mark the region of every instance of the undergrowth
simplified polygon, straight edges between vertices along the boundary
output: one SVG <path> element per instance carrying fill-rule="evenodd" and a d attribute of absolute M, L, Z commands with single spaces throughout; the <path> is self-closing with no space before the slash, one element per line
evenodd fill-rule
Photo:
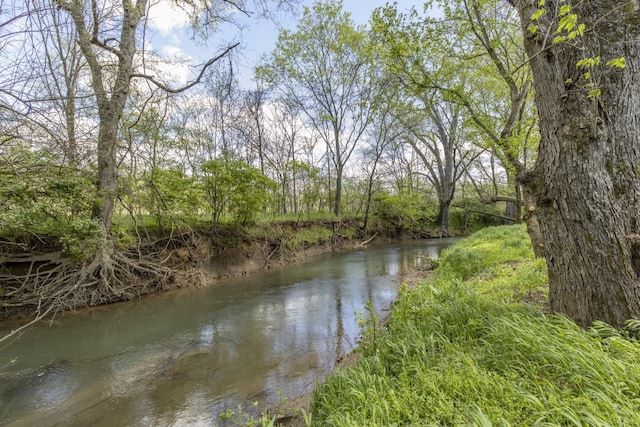
<path fill-rule="evenodd" d="M 542 307 L 533 304 L 546 296 L 546 270 L 544 261 L 535 259 L 523 226 L 488 228 L 462 241 L 443 254 L 439 267 L 433 277 L 413 291 L 402 291 L 385 332 L 372 340 L 363 340 L 363 356 L 354 367 L 334 372 L 315 390 L 310 414 L 314 425 L 340 426 L 447 425 L 512 426 L 605 426 L 640 425 L 640 345 L 627 334 L 598 323 L 591 331 L 582 330 L 565 317 L 544 314 Z M 540 296 L 532 304 L 527 297 L 532 295 Z"/>

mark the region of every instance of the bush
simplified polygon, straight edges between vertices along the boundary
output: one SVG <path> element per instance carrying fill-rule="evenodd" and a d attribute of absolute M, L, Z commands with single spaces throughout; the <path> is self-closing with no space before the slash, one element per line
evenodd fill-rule
<path fill-rule="evenodd" d="M 204 163 L 202 169 L 204 174 L 203 185 L 207 201 L 211 209 L 214 223 L 219 222 L 223 215 L 228 214 L 232 216 L 235 222 L 243 224 L 254 221 L 256 216 L 263 211 L 267 204 L 271 202 L 271 193 L 277 188 L 276 184 L 257 169 L 240 160 L 234 160 L 224 157 Z"/>
<path fill-rule="evenodd" d="M 78 260 L 83 260 L 91 258 L 96 252 L 99 247 L 105 242 L 106 238 L 105 229 L 99 221 L 89 218 L 81 218 L 70 223 L 69 226 L 59 238 L 62 248 L 62 254 L 71 258 Z"/>
<path fill-rule="evenodd" d="M 105 235 L 102 225 L 92 218 L 92 211 L 97 202 L 95 181 L 90 173 L 57 165 L 48 153 L 21 149 L 15 146 L 7 155 L 8 162 L 12 162 L 16 166 L 0 168 L 0 235 L 12 239 L 29 241 L 34 236 L 38 236 L 38 242 L 60 247 L 64 255 L 77 259 L 85 259 L 93 255 L 98 246 L 102 243 Z M 46 235 L 50 239 L 42 239 Z"/>
<path fill-rule="evenodd" d="M 162 226 L 163 219 L 174 218 L 190 219 L 196 217 L 206 206 L 202 189 L 196 185 L 195 179 L 185 174 L 180 167 L 162 169 L 158 167 L 146 172 L 145 171 L 141 197 L 142 205 L 151 212 L 155 214 L 159 226 Z"/>
<path fill-rule="evenodd" d="M 417 228 L 422 230 L 434 224 L 437 214 L 437 205 L 428 203 L 426 199 L 407 194 L 393 195 L 386 193 L 377 193 L 372 200 L 372 208 L 371 213 L 384 222 L 396 228 L 401 228 L 408 230 Z"/>

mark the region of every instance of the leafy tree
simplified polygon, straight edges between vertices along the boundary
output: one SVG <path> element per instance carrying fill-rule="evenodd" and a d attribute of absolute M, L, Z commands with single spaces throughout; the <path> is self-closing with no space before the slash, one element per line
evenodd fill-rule
<path fill-rule="evenodd" d="M 202 166 L 203 176 L 203 186 L 206 200 L 211 209 L 213 223 L 218 223 L 227 212 L 239 223 L 245 224 L 255 219 L 256 215 L 265 209 L 271 197 L 271 192 L 276 190 L 276 185 L 258 169 L 253 167 L 242 161 L 223 157 L 206 162 Z"/>
<path fill-rule="evenodd" d="M 366 230 L 369 223 L 369 215 L 371 210 L 374 194 L 381 189 L 380 169 L 384 161 L 385 154 L 391 152 L 389 147 L 397 143 L 404 131 L 400 125 L 400 120 L 394 112 L 396 98 L 399 94 L 397 84 L 388 84 L 382 93 L 376 106 L 374 119 L 367 133 L 366 144 L 360 150 L 361 165 L 367 177 L 365 196 L 364 216 L 362 229 Z"/>
<path fill-rule="evenodd" d="M 512 179 L 529 171 L 533 162 L 525 155 L 536 147 L 537 138 L 531 137 L 535 122 L 531 96 L 532 87 L 530 70 L 527 64 L 513 11 L 500 0 L 458 0 L 453 2 L 440 2 L 446 9 L 447 20 L 453 22 L 458 39 L 470 40 L 470 44 L 464 46 L 461 65 L 470 69 L 469 89 L 450 92 L 466 109 L 476 127 L 485 140 L 485 144 L 501 161 Z M 522 215 L 520 205 L 522 200 L 525 208 L 524 217 L 536 256 L 544 256 L 544 244 L 538 224 L 535 202 L 530 188 L 519 180 L 515 185 L 516 198 L 496 197 L 492 200 L 515 203 L 517 219 Z"/>
<path fill-rule="evenodd" d="M 533 74 L 541 137 L 537 162 L 533 171 L 520 176 L 520 180 L 531 188 L 536 199 L 548 266 L 551 310 L 566 314 L 581 325 L 587 326 L 597 319 L 619 327 L 629 318 L 640 318 L 640 168 L 640 134 L 638 130 L 640 103 L 640 43 L 639 8 L 637 2 L 624 0 L 578 1 L 510 0 L 519 14 L 524 43 Z"/>
<path fill-rule="evenodd" d="M 414 94 L 437 92 L 439 98 L 460 105 L 468 119 L 462 125 L 468 129 L 474 126 L 481 137 L 472 141 L 482 149 L 489 149 L 498 154 L 506 168 L 516 174 L 526 172 L 528 165 L 523 160 L 522 142 L 528 131 L 527 123 L 531 104 L 527 103 L 531 87 L 529 71 L 522 53 L 520 36 L 500 0 L 457 0 L 449 2 L 438 2 L 444 13 L 444 18 L 435 18 L 427 14 L 421 14 L 415 10 L 408 14 L 399 13 L 395 5 L 376 10 L 372 20 L 372 25 L 388 66 Z M 529 191 L 525 189 L 526 217 L 529 231 L 538 255 L 542 255 L 542 245 L 535 215 L 535 208 Z"/>
<path fill-rule="evenodd" d="M 355 27 L 348 13 L 344 12 L 341 2 L 317 2 L 310 8 L 306 6 L 295 32 L 283 30 L 279 35 L 277 44 L 268 64 L 259 68 L 259 72 L 266 80 L 277 84 L 287 102 L 296 106 L 305 114 L 311 126 L 325 143 L 335 174 L 335 197 L 333 210 L 336 215 L 341 215 L 342 181 L 345 167 L 372 118 L 372 104 L 377 90 L 366 32 L 361 28 Z"/>
<path fill-rule="evenodd" d="M 145 201 L 144 206 L 154 212 L 158 221 L 158 224 L 162 226 L 163 219 L 167 217 L 172 218 L 193 218 L 197 216 L 205 206 L 204 195 L 201 188 L 197 187 L 195 178 L 186 175 L 181 167 L 177 167 L 164 169 L 155 168 L 145 173 L 144 178 Z"/>
<path fill-rule="evenodd" d="M 320 172 L 318 168 L 306 163 L 293 160 L 290 165 L 293 179 L 292 183 L 295 189 L 294 194 L 298 201 L 295 209 L 299 212 L 303 212 L 303 207 L 307 214 L 310 214 L 312 209 L 318 205 L 321 195 L 321 181 Z"/>
<path fill-rule="evenodd" d="M 469 144 L 465 144 L 462 126 L 461 108 L 457 105 L 443 100 L 439 102 L 432 98 L 423 101 L 423 106 L 415 106 L 415 110 L 403 115 L 402 123 L 406 126 L 408 133 L 404 139 L 413 148 L 426 170 L 424 174 L 436 192 L 438 200 L 438 214 L 436 220 L 436 224 L 444 233 L 448 235 L 449 215 L 450 206 L 454 198 L 456 186 L 468 163 L 478 156 Z"/>

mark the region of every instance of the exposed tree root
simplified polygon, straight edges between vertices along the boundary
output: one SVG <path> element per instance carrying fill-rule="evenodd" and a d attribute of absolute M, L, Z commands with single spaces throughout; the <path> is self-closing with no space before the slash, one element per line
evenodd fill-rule
<path fill-rule="evenodd" d="M 360 247 L 364 247 L 365 246 L 372 241 L 377 237 L 377 232 L 373 234 L 373 236 L 368 239 L 367 239 L 359 244 L 358 246 Z"/>
<path fill-rule="evenodd" d="M 59 312 L 138 298 L 143 295 L 175 288 L 187 283 L 197 282 L 204 279 L 197 269 L 184 269 L 186 256 L 195 268 L 199 262 L 190 252 L 199 237 L 193 232 L 157 240 L 128 250 L 119 250 L 112 245 L 106 244 L 98 250 L 91 260 L 80 262 L 61 257 L 59 252 L 45 253 L 23 253 L 10 257 L 3 254 L 0 272 L 0 286 L 3 292 L 0 298 L 0 318 L 22 316 L 33 318 L 32 322 Z M 180 258 L 180 262 L 176 264 L 176 258 Z M 8 337 L 0 338 L 0 342 Z"/>

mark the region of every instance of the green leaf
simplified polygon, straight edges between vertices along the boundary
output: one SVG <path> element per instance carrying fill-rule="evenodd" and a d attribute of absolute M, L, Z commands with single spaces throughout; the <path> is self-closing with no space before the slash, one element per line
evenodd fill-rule
<path fill-rule="evenodd" d="M 592 67 L 596 66 L 600 64 L 600 58 L 601 57 L 598 56 L 594 57 L 584 58 L 578 61 L 577 60 L 576 66 L 581 67 Z"/>
<path fill-rule="evenodd" d="M 561 32 L 563 30 L 570 31 L 576 26 L 577 22 L 577 15 L 575 14 L 570 14 L 565 16 L 559 21 L 557 32 Z"/>
<path fill-rule="evenodd" d="M 558 36 L 554 38 L 552 43 L 555 44 L 561 43 L 562 42 L 566 40 L 568 38 L 565 36 Z"/>
<path fill-rule="evenodd" d="M 590 98 L 599 97 L 601 94 L 601 89 L 597 88 L 588 92 L 588 98 Z"/>
<path fill-rule="evenodd" d="M 531 16 L 531 20 L 534 21 L 536 21 L 546 13 L 546 9 L 544 8 L 540 8 Z"/>
<path fill-rule="evenodd" d="M 623 56 L 619 58 L 615 58 L 607 62 L 607 65 L 611 67 L 618 68 L 625 68 L 626 66 L 626 60 Z"/>
<path fill-rule="evenodd" d="M 567 37 L 568 40 L 573 40 L 581 33 L 577 30 L 570 32 Z"/>

